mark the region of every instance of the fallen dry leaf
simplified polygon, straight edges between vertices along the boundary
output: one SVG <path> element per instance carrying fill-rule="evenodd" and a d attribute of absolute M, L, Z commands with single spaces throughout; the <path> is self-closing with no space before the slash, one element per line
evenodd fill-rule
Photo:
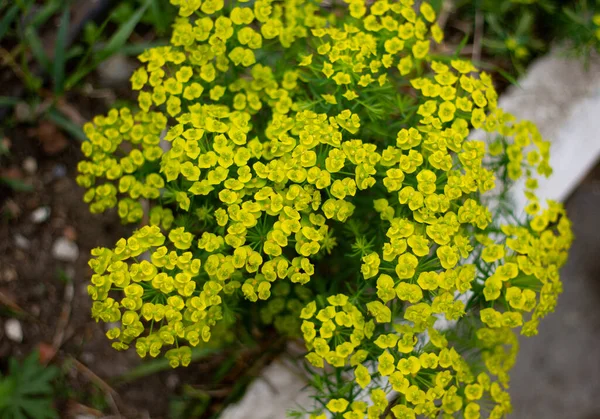
<path fill-rule="evenodd" d="M 41 121 L 38 126 L 38 127 L 32 130 L 32 134 L 37 137 L 41 144 L 44 152 L 49 155 L 55 155 L 63 151 L 67 146 L 69 142 L 66 136 L 53 124 L 47 121 Z"/>

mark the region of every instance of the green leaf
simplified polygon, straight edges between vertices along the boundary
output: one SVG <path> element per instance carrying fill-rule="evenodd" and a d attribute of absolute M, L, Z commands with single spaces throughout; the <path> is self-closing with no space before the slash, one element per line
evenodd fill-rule
<path fill-rule="evenodd" d="M 83 47 L 80 45 L 76 45 L 74 46 L 68 50 L 66 57 L 67 61 L 76 57 L 80 56 L 85 52 Z"/>
<path fill-rule="evenodd" d="M 169 23 L 168 19 L 169 17 L 167 13 L 163 9 L 159 0 L 150 0 L 150 10 L 154 24 L 158 33 L 160 34 L 165 32 L 168 28 Z"/>
<path fill-rule="evenodd" d="M 57 12 L 60 8 L 62 0 L 52 0 L 47 2 L 35 15 L 27 25 L 37 28 L 41 25 L 48 21 L 49 18 Z"/>
<path fill-rule="evenodd" d="M 60 112 L 55 109 L 51 109 L 47 114 L 47 118 L 68 133 L 75 138 L 83 142 L 87 140 L 87 138 L 82 129 L 82 128 L 65 117 Z"/>
<path fill-rule="evenodd" d="M 165 358 L 159 358 L 144 363 L 124 374 L 116 378 L 117 383 L 121 384 L 133 381 L 143 377 L 163 371 L 173 369 L 169 364 L 169 360 Z M 217 349 L 209 348 L 192 348 L 192 362 L 195 362 L 201 359 L 209 356 L 217 351 Z"/>
<path fill-rule="evenodd" d="M 585 25 L 586 24 L 585 20 L 583 16 L 581 16 L 572 10 L 564 6 L 563 11 L 564 15 L 574 22 L 581 25 Z"/>
<path fill-rule="evenodd" d="M 0 96 L 0 108 L 3 107 L 12 107 L 16 105 L 19 101 L 19 99 L 17 98 L 4 96 Z"/>
<path fill-rule="evenodd" d="M 33 27 L 28 27 L 25 31 L 25 38 L 30 49 L 34 57 L 38 63 L 47 73 L 51 73 L 51 65 L 49 60 L 43 48 L 42 43 L 35 30 Z"/>
<path fill-rule="evenodd" d="M 96 62 L 102 61 L 118 52 L 126 43 L 133 32 L 133 31 L 145 12 L 149 5 L 148 1 L 133 14 L 127 22 L 120 27 L 116 33 L 115 32 L 108 42 L 101 51 L 99 51 Z"/>
<path fill-rule="evenodd" d="M 64 80 L 67 49 L 67 41 L 70 18 L 70 11 L 68 5 L 62 14 L 55 44 L 54 53 L 54 67 L 53 71 L 54 87 L 54 93 L 58 95 L 62 94 L 64 90 Z"/>
<path fill-rule="evenodd" d="M 15 191 L 22 192 L 28 192 L 33 191 L 33 189 L 32 185 L 30 185 L 20 180 L 3 177 L 0 177 L 0 182 L 5 184 L 9 187 Z"/>
<path fill-rule="evenodd" d="M 19 11 L 19 7 L 17 5 L 13 5 L 4 15 L 0 22 L 0 40 L 2 39 L 8 30 L 11 24 L 17 15 Z"/>
<path fill-rule="evenodd" d="M 59 369 L 54 366 L 44 366 L 40 364 L 38 352 L 32 352 L 20 365 L 14 357 L 9 360 L 9 376 L 0 379 L 0 417 L 10 419 L 26 418 L 53 419 L 59 417 L 53 407 L 53 395 L 54 391 L 51 381 L 59 375 Z"/>
<path fill-rule="evenodd" d="M 514 77 L 504 70 L 500 68 L 497 68 L 498 73 L 501 75 L 513 85 L 517 87 L 521 87 L 519 83 Z"/>
<path fill-rule="evenodd" d="M 53 419 L 58 417 L 56 413 L 52 408 L 52 400 L 48 399 L 32 399 L 27 400 L 27 403 L 22 405 L 22 409 L 29 417 L 38 419 Z"/>
<path fill-rule="evenodd" d="M 119 50 L 119 53 L 129 56 L 136 56 L 144 52 L 145 50 L 157 47 L 162 46 L 168 45 L 168 43 L 163 41 L 157 41 L 155 42 L 150 42 L 138 43 L 125 46 Z"/>
<path fill-rule="evenodd" d="M 531 32 L 531 28 L 533 24 L 534 17 L 530 12 L 526 11 L 521 14 L 521 15 L 518 21 L 517 30 L 516 28 L 515 34 L 518 36 L 523 36 Z"/>

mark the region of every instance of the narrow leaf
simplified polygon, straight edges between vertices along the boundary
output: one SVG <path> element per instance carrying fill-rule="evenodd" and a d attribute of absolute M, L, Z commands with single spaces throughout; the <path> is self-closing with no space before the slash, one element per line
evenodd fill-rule
<path fill-rule="evenodd" d="M 121 384 L 137 380 L 138 379 L 153 374 L 166 370 L 170 370 L 169 360 L 165 358 L 159 358 L 144 363 L 137 367 L 122 375 L 117 377 L 115 381 Z M 216 352 L 216 349 L 198 348 L 192 348 L 192 362 L 195 362 Z"/>
<path fill-rule="evenodd" d="M 47 117 L 50 121 L 54 123 L 75 138 L 83 142 L 87 140 L 87 138 L 82 129 L 82 128 L 68 119 L 58 111 L 55 109 L 53 109 L 48 112 Z"/>
<path fill-rule="evenodd" d="M 117 32 L 113 34 L 109 41 L 99 53 L 98 57 L 98 61 L 102 61 L 119 51 L 124 46 L 142 17 L 149 5 L 147 1 L 143 6 L 134 13 L 127 22 L 120 27 Z"/>
<path fill-rule="evenodd" d="M 2 39 L 8 30 L 11 24 L 17 15 L 19 11 L 19 7 L 17 5 L 13 5 L 5 14 L 0 21 L 0 40 Z"/>
<path fill-rule="evenodd" d="M 40 39 L 35 31 L 33 27 L 28 27 L 25 31 L 25 37 L 29 47 L 34 57 L 38 63 L 46 72 L 50 73 L 51 66 L 48 58 L 43 48 L 42 43 Z"/>
<path fill-rule="evenodd" d="M 17 98 L 4 96 L 0 96 L 0 108 L 3 107 L 12 107 L 16 105 L 19 101 L 19 99 Z"/>
<path fill-rule="evenodd" d="M 20 180 L 4 177 L 0 177 L 0 182 L 5 184 L 9 187 L 15 191 L 22 192 L 28 192 L 33 190 L 33 189 L 32 185 L 26 183 Z"/>
<path fill-rule="evenodd" d="M 163 11 L 159 0 L 150 0 L 150 11 L 152 15 L 152 18 L 156 27 L 158 33 L 161 34 L 165 32 L 168 28 L 168 15 Z"/>
<path fill-rule="evenodd" d="M 54 1 L 50 1 L 41 8 L 35 15 L 28 24 L 29 25 L 37 28 L 43 24 L 53 15 L 60 9 L 61 0 L 56 0 Z"/>
<path fill-rule="evenodd" d="M 154 42 L 149 42 L 137 43 L 125 46 L 119 50 L 119 53 L 124 55 L 131 56 L 136 56 L 151 48 L 168 45 L 168 43 L 164 41 L 156 41 Z"/>
<path fill-rule="evenodd" d="M 521 87 L 517 79 L 514 78 L 514 77 L 504 70 L 500 68 L 497 68 L 498 73 L 511 83 L 513 85 L 517 87 Z"/>
<path fill-rule="evenodd" d="M 54 53 L 54 69 L 53 73 L 54 85 L 54 93 L 58 95 L 62 94 L 64 90 L 64 82 L 67 47 L 67 41 L 70 18 L 70 11 L 68 5 L 62 14 L 55 44 Z"/>

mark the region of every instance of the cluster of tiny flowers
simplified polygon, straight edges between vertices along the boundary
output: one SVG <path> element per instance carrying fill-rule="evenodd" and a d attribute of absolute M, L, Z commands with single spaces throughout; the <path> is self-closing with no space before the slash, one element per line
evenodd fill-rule
<path fill-rule="evenodd" d="M 171 0 L 179 9 L 170 44 L 145 51 L 131 79 L 133 89 L 139 91 L 137 108 L 113 110 L 87 124 L 78 184 L 88 189 L 84 198 L 95 214 L 116 207 L 122 221 L 143 226 L 111 249 L 94 249 L 90 265 L 94 272 L 89 287 L 94 319 L 119 325 L 106 332 L 117 350 L 134 346 L 140 357 L 165 355 L 173 367 L 191 363 L 193 347 L 215 341 L 217 328 L 250 321 L 305 340 L 308 362 L 318 369 L 336 369 L 339 382 L 317 388 L 323 404 L 308 412 L 312 418 L 326 418 L 325 410 L 340 419 L 378 418 L 391 412 L 395 418 L 431 417 L 500 418 L 511 411 L 507 386 L 518 348 L 515 329 L 528 336 L 535 334 L 539 320 L 554 309 L 561 286 L 559 274 L 572 240 L 570 224 L 561 205 L 536 199 L 537 175 L 550 176 L 549 147 L 532 123 L 517 120 L 497 107 L 497 94 L 489 75 L 480 72 L 468 61 L 433 55 L 443 36 L 433 8 L 428 2 L 347 0 L 324 8 L 312 0 L 255 1 Z M 523 221 L 500 215 L 497 191 L 524 177 L 529 204 Z M 479 130 L 487 141 L 472 139 L 472 130 Z M 440 319 L 452 326 L 440 328 Z"/>

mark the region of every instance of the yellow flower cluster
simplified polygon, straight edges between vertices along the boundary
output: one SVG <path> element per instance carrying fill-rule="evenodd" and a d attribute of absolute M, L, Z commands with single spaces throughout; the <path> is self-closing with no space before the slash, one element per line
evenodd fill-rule
<path fill-rule="evenodd" d="M 229 8 L 222 0 L 170 0 L 181 8 L 169 46 L 153 48 L 139 56 L 143 65 L 131 76 L 132 88 L 139 91 L 138 110 L 122 109 L 97 117 L 84 128 L 89 140 L 82 147 L 86 160 L 79 163 L 79 184 L 88 189 L 85 199 L 93 213 L 116 207 L 123 221 L 147 224 L 111 249 L 94 249 L 90 263 L 94 273 L 89 288 L 94 319 L 121 324 L 106 333 L 117 350 L 134 345 L 140 356 L 165 354 L 173 367 L 191 362 L 191 347 L 204 344 L 220 324 L 236 327 L 236 317 L 250 316 L 253 323 L 275 326 L 281 333 L 305 338 L 308 362 L 319 368 L 331 365 L 341 379 L 329 385 L 312 417 L 321 417 L 324 408 L 340 419 L 377 418 L 389 410 L 398 418 L 453 416 L 500 418 L 511 410 L 506 387 L 518 346 L 513 328 L 532 336 L 540 319 L 554 308 L 561 286 L 558 273 L 572 240 L 569 221 L 559 203 L 543 204 L 535 197 L 536 175 L 550 175 L 549 146 L 532 123 L 520 121 L 499 109 L 492 79 L 467 61 L 433 55 L 435 44 L 443 41 L 434 10 L 428 2 L 349 0 L 327 11 L 311 0 L 233 2 Z M 514 180 L 526 177 L 527 219 L 510 225 L 495 204 Z M 473 338 L 467 352 L 460 353 L 455 339 L 464 328 Z M 488 141 L 471 139 L 473 128 L 482 131 Z M 452 322 L 449 330 L 440 330 L 438 319 Z M 358 398 L 363 391 L 369 393 L 370 403 Z M 351 386 L 344 380 L 348 373 L 355 378 Z"/>

